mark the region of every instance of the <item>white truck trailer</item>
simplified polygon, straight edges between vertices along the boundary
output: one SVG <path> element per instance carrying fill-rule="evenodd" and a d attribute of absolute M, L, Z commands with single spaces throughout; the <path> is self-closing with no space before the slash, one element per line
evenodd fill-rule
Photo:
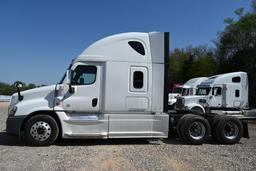
<path fill-rule="evenodd" d="M 202 115 L 194 114 L 175 113 L 175 114 L 168 113 L 168 100 L 167 81 L 169 50 L 169 33 L 155 32 L 148 33 L 127 33 L 115 35 L 99 40 L 87 48 L 77 58 L 72 61 L 63 78 L 60 82 L 55 85 L 47 86 L 25 91 L 20 91 L 21 83 L 17 81 L 17 93 L 12 95 L 8 111 L 8 117 L 6 123 L 6 133 L 21 136 L 30 144 L 42 146 L 51 144 L 58 138 L 96 138 L 100 139 L 113 138 L 167 138 L 169 133 L 173 130 L 177 131 L 179 136 L 188 143 L 193 144 L 201 144 L 205 142 L 211 134 L 223 143 L 235 143 L 239 141 L 242 136 L 248 137 L 247 122 L 239 120 L 238 118 L 229 116 L 221 116 L 211 113 Z M 214 130 L 210 128 L 213 123 Z"/>

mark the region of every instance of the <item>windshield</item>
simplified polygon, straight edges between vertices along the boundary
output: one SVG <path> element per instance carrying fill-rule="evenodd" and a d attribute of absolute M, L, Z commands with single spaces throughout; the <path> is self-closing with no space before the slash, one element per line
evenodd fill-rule
<path fill-rule="evenodd" d="M 196 95 L 208 95 L 211 89 L 211 87 L 206 87 L 202 88 L 198 88 L 197 93 L 196 91 Z"/>
<path fill-rule="evenodd" d="M 65 72 L 60 82 L 58 83 L 61 84 L 62 84 L 66 76 L 66 72 Z M 68 68 L 67 70 L 70 70 L 72 65 L 72 63 L 71 63 Z"/>
<path fill-rule="evenodd" d="M 182 91 L 181 95 L 182 93 L 182 96 L 188 96 L 189 94 L 189 88 L 183 88 Z"/>
<path fill-rule="evenodd" d="M 172 93 L 176 93 L 180 94 L 182 92 L 182 88 L 181 87 L 177 87 L 173 89 L 172 92 Z"/>

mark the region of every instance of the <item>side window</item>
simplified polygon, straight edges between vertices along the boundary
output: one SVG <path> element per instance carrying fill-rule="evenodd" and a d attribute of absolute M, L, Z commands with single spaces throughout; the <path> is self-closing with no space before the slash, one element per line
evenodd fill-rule
<path fill-rule="evenodd" d="M 145 50 L 143 44 L 137 41 L 129 41 L 128 43 L 131 47 L 133 49 L 140 54 L 144 56 L 145 54 Z"/>
<path fill-rule="evenodd" d="M 135 71 L 133 74 L 133 86 L 135 89 L 139 89 L 143 88 L 143 80 L 144 82 L 143 77 L 143 72 L 141 71 Z"/>
<path fill-rule="evenodd" d="M 213 90 L 213 95 L 217 96 L 221 95 L 222 88 L 220 87 L 214 87 Z"/>
<path fill-rule="evenodd" d="M 240 96 L 240 92 L 237 88 L 235 91 L 235 97 L 239 97 Z"/>
<path fill-rule="evenodd" d="M 233 77 L 232 80 L 232 82 L 236 83 L 240 83 L 241 79 L 238 75 L 237 77 Z"/>
<path fill-rule="evenodd" d="M 192 87 L 191 89 L 190 87 L 189 91 L 189 95 L 193 95 L 194 92 Z"/>
<path fill-rule="evenodd" d="M 82 65 L 80 65 L 76 67 L 72 74 L 72 82 L 70 82 L 74 85 L 88 85 L 93 84 L 96 80 L 96 76 L 97 70 L 96 66 Z"/>
<path fill-rule="evenodd" d="M 147 77 L 147 68 L 143 67 L 131 67 L 130 70 L 130 84 L 129 82 L 130 87 L 130 91 L 135 92 L 146 92 L 147 90 L 147 83 L 148 85 L 147 80 L 148 82 Z"/>

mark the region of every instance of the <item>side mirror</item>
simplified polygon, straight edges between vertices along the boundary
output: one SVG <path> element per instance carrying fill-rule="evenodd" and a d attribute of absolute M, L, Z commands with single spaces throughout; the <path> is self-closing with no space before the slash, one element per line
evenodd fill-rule
<path fill-rule="evenodd" d="M 19 101 L 23 100 L 23 96 L 20 94 L 20 90 L 23 86 L 23 83 L 20 81 L 16 81 L 14 84 L 15 87 L 17 88 L 18 98 Z"/>
<path fill-rule="evenodd" d="M 23 87 L 23 83 L 19 81 L 16 81 L 14 84 L 16 88 L 20 88 L 19 89 Z"/>
<path fill-rule="evenodd" d="M 67 84 L 70 85 L 71 83 L 71 77 L 70 70 L 67 70 L 66 73 Z"/>
<path fill-rule="evenodd" d="M 72 70 L 67 70 L 66 73 L 67 83 L 69 86 L 69 93 L 72 94 L 74 93 L 74 88 L 72 86 L 72 81 L 71 83 L 72 75 Z"/>

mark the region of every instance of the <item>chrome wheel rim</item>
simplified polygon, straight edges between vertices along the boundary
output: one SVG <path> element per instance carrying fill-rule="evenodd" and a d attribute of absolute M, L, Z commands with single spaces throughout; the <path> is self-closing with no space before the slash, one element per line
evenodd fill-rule
<path fill-rule="evenodd" d="M 34 140 L 39 141 L 44 141 L 48 139 L 50 137 L 51 133 L 51 128 L 49 124 L 43 121 L 39 121 L 35 123 L 34 123 L 31 128 L 30 130 L 30 134 L 33 138 Z"/>
<path fill-rule="evenodd" d="M 205 136 L 206 130 L 206 129 L 203 123 L 196 121 L 197 122 L 193 122 L 190 126 L 189 129 L 189 133 L 190 137 L 196 140 L 200 140 L 201 139 Z"/>
<path fill-rule="evenodd" d="M 234 139 L 238 136 L 239 132 L 239 130 L 237 124 L 236 124 L 233 122 L 227 122 L 224 127 L 224 136 L 228 139 Z"/>

